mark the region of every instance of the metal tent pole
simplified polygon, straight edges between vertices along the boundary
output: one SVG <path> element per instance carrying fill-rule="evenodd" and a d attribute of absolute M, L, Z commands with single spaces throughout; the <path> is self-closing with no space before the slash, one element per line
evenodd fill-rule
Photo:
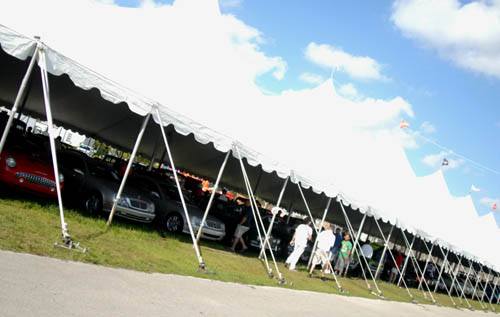
<path fill-rule="evenodd" d="M 308 265 L 308 269 L 311 269 L 312 263 L 312 258 L 314 257 L 314 253 L 316 249 L 319 235 L 323 230 L 323 225 L 331 203 L 331 198 L 328 198 L 327 205 L 323 213 L 323 214 L 319 227 L 319 232 L 316 236 L 315 240 L 313 244 L 313 247 L 311 251 L 311 254 Z"/>
<path fill-rule="evenodd" d="M 384 296 L 378 285 L 374 277 L 368 262 L 363 253 L 360 245 L 359 241 L 365 221 L 367 217 L 367 213 L 365 213 L 360 224 L 354 244 L 353 248 L 354 252 L 357 252 L 359 263 L 361 269 L 369 290 L 371 291 L 373 295 L 381 297 Z M 366 274 L 363 266 L 363 262 L 365 263 L 366 267 L 371 279 L 373 282 L 377 291 L 377 293 L 372 292 L 370 284 L 368 283 L 368 279 L 366 278 Z M 343 212 L 348 227 L 350 227 L 350 231 L 354 234 L 354 229 L 347 215 L 343 206 L 342 202 L 340 202 L 341 208 Z M 349 268 L 347 266 L 344 276 L 346 276 Z"/>
<path fill-rule="evenodd" d="M 452 269 L 450 265 L 449 264 L 449 268 L 453 278 L 452 280 L 452 284 L 450 287 L 450 291 L 453 292 L 453 289 L 455 284 L 455 282 L 458 287 L 455 286 L 457 295 L 460 302 L 461 303 L 462 303 L 461 290 L 463 290 L 463 287 L 457 282 L 459 269 L 461 264 L 462 258 L 463 257 L 458 257 L 459 261 L 457 267 L 456 273 L 455 274 L 455 270 Z M 472 307 L 466 297 L 464 297 L 465 302 L 466 302 L 468 307 L 470 308 Z"/>
<path fill-rule="evenodd" d="M 143 136 L 152 113 L 148 113 L 144 119 L 142 124 L 134 146 L 133 150 L 131 154 L 124 174 L 119 188 L 113 203 L 113 205 L 106 224 L 107 228 L 111 225 L 116 209 L 118 202 L 121 198 L 127 180 L 138 150 Z"/>
<path fill-rule="evenodd" d="M 437 288 L 440 280 L 442 282 L 447 293 L 450 298 L 451 301 L 456 308 L 457 305 L 452 296 L 450 291 L 440 273 L 436 282 L 436 290 Z M 431 262 L 437 267 L 435 268 L 439 267 L 439 266 L 435 260 L 431 257 Z M 428 247 L 427 244 L 424 243 L 425 246 L 427 250 L 430 254 L 432 253 Z M 435 244 L 437 243 L 433 242 L 433 246 L 437 245 Z M 444 261 L 443 264 L 442 268 L 444 268 Z M 443 271 L 439 272 L 442 273 L 442 272 Z M 433 291 L 434 293 L 436 292 L 434 291 Z"/>
<path fill-rule="evenodd" d="M 497 287 L 498 279 L 495 279 L 495 277 L 493 278 L 494 282 L 494 287 L 492 291 L 492 293 L 489 300 L 489 304 L 492 305 L 492 301 L 496 291 Z"/>
<path fill-rule="evenodd" d="M 400 287 L 401 282 L 404 277 L 404 275 L 406 272 L 407 265 L 410 257 L 410 255 L 408 255 L 405 259 L 402 270 L 401 271 L 400 280 L 399 278 L 397 286 Z M 414 236 L 411 243 L 409 247 L 409 252 L 407 253 L 410 253 L 413 246 L 415 240 L 415 236 Z M 400 230 L 403 231 L 403 229 Z"/>
<path fill-rule="evenodd" d="M 281 190 L 275 207 L 280 209 L 282 199 L 284 195 L 289 179 L 289 177 L 288 176 L 285 180 Z M 273 227 L 274 223 L 277 213 L 273 213 L 273 215 L 267 231 L 265 235 L 265 241 L 268 241 L 270 237 Z M 261 249 L 261 250 L 259 254 L 259 258 L 261 258 L 262 257 L 265 250 L 264 246 L 262 244 Z"/>
<path fill-rule="evenodd" d="M 195 252 L 199 265 L 199 269 L 205 270 L 206 267 L 199 248 L 193 229 L 190 216 L 187 208 L 182 190 L 179 180 L 173 157 L 171 151 L 168 140 L 165 133 L 164 127 L 159 109 L 155 107 L 155 111 L 158 119 L 158 123 L 161 131 L 165 147 L 166 148 L 169 161 L 174 177 L 176 185 L 183 209 L 190 234 Z M 142 127 L 145 129 L 147 121 L 146 119 Z M 131 156 L 129 163 L 133 161 L 133 159 Z M 140 140 L 138 137 L 138 143 Z M 144 131 L 142 129 L 142 134 Z M 126 167 L 129 168 L 129 166 Z"/>
<path fill-rule="evenodd" d="M 485 309 L 484 308 L 480 300 L 478 295 L 477 294 L 477 288 L 479 284 L 480 280 L 480 277 L 478 273 L 474 270 L 473 269 L 476 281 L 473 292 L 472 297 L 472 299 L 473 301 L 475 296 L 477 299 L 477 300 L 483 309 Z"/>
<path fill-rule="evenodd" d="M 298 188 L 302 198 L 305 206 L 310 218 L 313 225 L 314 231 L 315 229 L 316 234 L 319 234 L 319 230 L 316 225 L 315 220 L 313 217 L 310 209 L 304 194 L 302 190 L 302 185 L 301 187 L 300 183 L 297 183 Z"/>
<path fill-rule="evenodd" d="M 448 260 L 447 259 L 448 256 L 450 251 L 448 248 L 446 253 L 445 254 L 441 246 L 439 245 L 440 250 L 442 254 L 444 257 L 443 262 L 441 266 L 440 271 L 438 275 L 438 281 L 441 279 L 444 284 L 446 287 L 446 283 L 444 283 L 444 279 L 442 277 L 442 273 L 444 272 L 445 266 Z M 436 285 L 433 292 L 436 293 L 438 288 L 439 283 L 436 283 Z"/>
<path fill-rule="evenodd" d="M 40 50 L 40 46 L 41 45 L 37 44 L 26 72 L 22 80 L 21 85 L 16 96 L 14 104 L 10 111 L 9 118 L 3 132 L 2 136 L 0 140 L 0 154 L 1 154 L 5 145 L 11 127 L 14 120 L 15 115 L 23 98 L 35 64 L 37 60 L 38 54 Z"/>
<path fill-rule="evenodd" d="M 483 287 L 483 285 L 480 286 L 483 288 L 483 293 L 480 299 L 480 301 L 484 303 L 484 297 L 486 293 L 488 282 L 489 284 L 489 278 L 491 274 L 491 272 L 489 272 L 487 276 Z M 484 272 L 482 269 L 482 267 L 480 267 L 481 272 L 483 275 L 483 277 L 485 273 Z"/>
<path fill-rule="evenodd" d="M 382 270 L 384 265 L 385 265 L 385 259 L 387 251 L 389 247 L 389 242 L 395 225 L 392 225 L 389 233 L 387 237 L 387 241 L 383 236 L 384 244 L 384 248 L 382 252 L 381 257 L 377 266 L 376 272 L 375 273 L 375 277 L 376 279 L 380 278 L 381 270 Z M 374 216 L 374 219 L 378 227 L 378 223 L 376 218 Z"/>
<path fill-rule="evenodd" d="M 78 243 L 74 243 L 68 231 L 67 224 L 65 220 L 61 190 L 60 178 L 55 141 L 53 118 L 51 110 L 50 94 L 48 73 L 47 72 L 47 65 L 45 52 L 43 47 L 38 46 L 39 48 L 39 57 L 41 65 L 40 69 L 41 75 L 44 102 L 47 120 L 49 139 L 50 150 L 52 159 L 53 169 L 58 203 L 60 218 L 62 237 L 63 245 L 55 244 L 59 246 L 70 249 L 76 249 L 85 253 L 86 249 L 80 247 Z M 32 59 L 36 59 L 35 55 Z"/>
<path fill-rule="evenodd" d="M 430 261 L 431 256 L 432 258 L 432 254 L 434 247 L 434 243 L 432 243 L 430 251 L 429 248 L 428 250 L 427 244 L 424 240 L 423 242 L 424 244 L 429 253 L 428 253 L 423 270 L 423 274 L 425 275 L 428 265 Z M 418 289 L 421 289 L 423 280 L 420 280 L 418 287 Z"/>
<path fill-rule="evenodd" d="M 228 161 L 229 157 L 231 153 L 230 149 L 226 154 L 223 162 L 220 168 L 211 194 L 209 200 L 202 218 L 202 220 L 196 236 L 196 241 L 199 241 L 200 238 L 202 233 L 202 230 L 205 224 L 209 211 L 211 208 L 215 195 L 216 192 L 223 174 L 225 167 Z"/>
<path fill-rule="evenodd" d="M 471 263 L 469 260 L 469 269 L 466 275 L 466 278 L 464 282 L 464 287 L 462 291 L 462 297 L 466 297 L 465 291 L 465 287 L 466 289 L 468 282 L 469 284 L 470 273 L 471 275 L 472 269 Z"/>
<path fill-rule="evenodd" d="M 313 247 L 311 251 L 311 255 L 308 262 L 308 269 L 310 269 L 311 268 L 313 256 L 317 246 L 317 242 L 319 234 L 320 233 L 324 230 L 322 230 L 323 228 L 324 222 L 330 206 L 331 202 L 331 198 L 328 198 L 327 205 L 323 213 L 323 215 L 321 221 L 319 225 L 319 229 L 314 242 L 313 245 Z"/>
<path fill-rule="evenodd" d="M 389 235 L 386 240 L 386 238 L 376 218 L 374 218 L 376 225 L 386 245 L 389 245 Z M 390 249 L 388 249 L 389 253 L 390 256 L 397 271 L 400 276 L 401 274 L 400 268 L 399 268 L 392 252 Z M 407 287 L 406 281 L 403 280 L 403 284 L 408 294 L 412 300 L 414 300 L 414 296 L 413 295 L 409 290 L 408 285 Z M 392 229 L 391 228 L 391 233 L 392 233 Z M 393 226 L 392 228 L 394 228 L 394 224 Z"/>
<path fill-rule="evenodd" d="M 425 277 L 420 268 L 413 252 L 412 248 L 410 248 L 409 251 L 409 255 L 411 259 L 417 278 L 419 274 L 425 285 L 428 291 L 432 301 L 435 305 L 436 302 L 430 290 L 430 288 L 425 278 Z M 409 244 L 406 235 L 403 230 L 401 230 L 406 245 L 408 246 Z M 426 294 L 422 288 L 423 295 L 424 293 L 424 298 L 426 298 Z M 417 238 L 416 237 L 415 234 L 413 239 Z"/>
<path fill-rule="evenodd" d="M 238 147 L 235 145 L 236 152 L 237 152 L 243 176 L 248 193 L 249 197 L 255 208 L 254 213 L 256 225 L 261 245 L 268 246 L 271 256 L 273 263 L 278 274 L 278 278 L 280 283 L 284 283 L 285 282 L 277 264 L 272 247 L 268 239 L 267 241 L 262 238 L 261 229 L 264 234 L 265 229 L 255 197 L 252 190 L 246 170 L 245 166 L 244 166 L 242 157 Z M 272 272 L 268 266 L 268 274 L 271 276 Z M 266 260 L 267 267 L 268 265 Z"/>

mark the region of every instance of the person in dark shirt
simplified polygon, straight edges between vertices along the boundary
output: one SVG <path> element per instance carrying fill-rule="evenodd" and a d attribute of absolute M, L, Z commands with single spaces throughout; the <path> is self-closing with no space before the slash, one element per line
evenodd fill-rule
<path fill-rule="evenodd" d="M 342 235 L 341 228 L 337 227 L 336 231 L 335 232 L 335 242 L 331 250 L 331 255 L 332 259 L 331 261 L 333 267 L 337 261 L 339 252 L 341 247 L 341 244 L 343 239 Z"/>
<path fill-rule="evenodd" d="M 248 249 L 242 235 L 249 231 L 250 227 L 255 225 L 254 217 L 251 205 L 249 200 L 245 201 L 245 206 L 243 210 L 242 217 L 234 233 L 233 242 L 231 247 L 231 251 L 235 252 L 238 243 L 241 243 L 242 248 L 241 251 L 242 253 Z"/>

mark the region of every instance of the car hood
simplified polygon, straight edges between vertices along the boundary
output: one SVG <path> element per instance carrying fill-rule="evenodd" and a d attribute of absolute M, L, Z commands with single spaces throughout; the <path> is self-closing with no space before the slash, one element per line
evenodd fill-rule
<path fill-rule="evenodd" d="M 188 211 L 189 215 L 191 218 L 196 217 L 200 219 L 203 218 L 204 212 L 197 206 L 193 204 L 188 203 L 186 204 Z M 183 212 L 183 208 L 181 202 L 170 200 L 165 202 L 167 203 L 167 204 L 171 209 L 176 210 L 180 212 Z M 208 220 L 222 223 L 222 221 L 215 217 L 208 214 L 207 219 Z"/>
<path fill-rule="evenodd" d="M 125 187 L 123 191 L 122 196 L 123 197 L 131 198 L 141 200 L 152 204 L 151 200 L 148 193 L 142 190 L 136 188 L 129 185 L 125 185 Z M 91 182 L 95 184 L 96 186 L 101 188 L 105 187 L 108 191 L 112 192 L 116 196 L 119 189 L 120 183 L 113 180 L 107 179 L 105 178 L 91 177 Z"/>
<path fill-rule="evenodd" d="M 25 172 L 46 178 L 55 181 L 54 173 L 51 165 L 41 159 L 34 158 L 34 156 L 29 154 L 24 153 L 20 151 L 6 151 L 0 155 L 2 163 L 0 164 L 5 164 L 5 159 L 12 156 L 16 161 L 16 167 L 11 169 L 16 172 Z"/>

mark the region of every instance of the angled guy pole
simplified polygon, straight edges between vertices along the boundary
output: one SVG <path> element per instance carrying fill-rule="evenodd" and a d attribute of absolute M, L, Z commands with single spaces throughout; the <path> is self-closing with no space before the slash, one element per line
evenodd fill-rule
<path fill-rule="evenodd" d="M 382 237 L 384 241 L 384 248 L 375 273 L 375 277 L 376 279 L 380 278 L 380 275 L 382 270 L 385 263 L 386 254 L 389 247 L 389 243 L 392 233 L 394 229 L 395 225 L 392 225 L 386 240 L 384 235 L 383 237 Z M 378 227 L 379 227 L 377 219 L 374 216 L 374 219 Z"/>
<path fill-rule="evenodd" d="M 196 241 L 198 242 L 201 236 L 203 227 L 204 227 L 207 218 L 215 196 L 215 194 L 219 186 L 220 181 L 222 177 L 224 170 L 228 160 L 231 153 L 230 149 L 226 154 L 223 162 L 220 168 L 211 194 L 200 225 L 196 236 Z"/>
<path fill-rule="evenodd" d="M 162 119 L 161 114 L 157 106 L 155 112 L 157 116 L 159 126 L 167 153 L 170 165 L 173 172 L 174 178 L 185 216 L 189 231 L 192 241 L 196 256 L 201 270 L 205 270 L 206 266 L 201 254 L 196 237 L 195 237 L 192 225 L 190 216 L 187 208 L 182 190 L 179 180 L 177 171 L 174 162 L 169 143 L 164 129 L 164 125 Z M 140 131 L 143 133 L 148 120 L 150 114 L 148 114 L 148 118 L 144 120 L 143 129 Z M 129 161 L 129 166 L 127 166 L 127 170 L 129 168 L 130 164 L 133 160 L 132 156 Z M 138 138 L 138 142 L 140 142 L 140 138 Z M 142 135 L 139 136 L 142 138 Z M 137 151 L 137 149 L 134 150 Z"/>
<path fill-rule="evenodd" d="M 14 120 L 15 114 L 17 113 L 20 104 L 26 92 L 26 89 L 35 65 L 38 58 L 38 52 L 39 54 L 41 44 L 37 43 L 32 56 L 26 72 L 23 78 L 19 89 L 17 94 L 13 105 L 10 111 L 10 114 L 8 120 L 1 137 L 0 142 L 0 155 L 4 148 L 9 132 Z"/>
<path fill-rule="evenodd" d="M 423 244 L 424 244 L 428 252 L 428 256 L 427 256 L 423 270 L 424 276 L 427 269 L 428 265 L 430 262 L 431 256 L 432 258 L 432 254 L 434 247 L 434 243 L 432 242 L 430 250 L 429 249 L 425 240 L 423 240 Z M 421 289 L 422 285 L 423 279 L 421 279 L 418 286 L 418 289 Z"/>
<path fill-rule="evenodd" d="M 145 131 L 148 123 L 151 116 L 151 112 L 149 112 L 144 119 L 141 126 L 139 133 L 137 137 L 131 154 L 129 159 L 127 163 L 126 169 L 121 182 L 117 193 L 115 198 L 106 224 L 107 228 L 112 224 L 113 218 L 115 214 L 118 203 L 120 200 L 127 181 L 129 175 L 139 148 Z"/>
<path fill-rule="evenodd" d="M 284 283 L 285 281 L 280 271 L 275 258 L 271 243 L 263 239 L 262 233 L 265 233 L 265 229 L 255 197 L 252 190 L 246 169 L 244 165 L 242 156 L 239 149 L 238 145 L 234 145 L 240 164 L 245 184 L 251 204 L 255 222 L 259 238 L 260 244 L 269 247 L 269 251 L 274 265 L 277 273 L 278 273 L 278 279 L 280 283 Z M 266 256 L 264 251 L 264 258 L 268 272 L 268 276 L 272 276 L 272 271 L 268 264 Z"/>
<path fill-rule="evenodd" d="M 437 289 L 439 282 L 443 282 L 442 283 L 452 303 L 456 308 L 457 306 L 457 305 L 452 295 L 450 290 L 442 277 L 442 270 L 441 270 L 437 280 L 436 282 L 436 286 L 433 292 L 434 294 Z M 437 268 L 440 266 L 435 262 L 433 258 L 431 256 L 431 261 L 435 266 Z M 429 253 L 432 253 L 428 247 L 426 243 L 424 243 L 424 244 L 426 248 Z M 434 247 L 436 245 L 438 245 L 438 243 L 439 242 L 435 241 L 433 243 Z M 442 269 L 444 269 L 444 260 L 443 263 Z M 448 254 L 447 252 L 446 257 Z"/>
<path fill-rule="evenodd" d="M 404 275 L 405 275 L 408 263 L 410 256 L 408 252 L 408 256 L 406 256 L 401 273 L 400 277 L 398 281 L 397 285 L 399 288 L 403 279 L 404 279 Z M 413 246 L 413 245 L 415 241 L 415 236 L 414 236 L 410 245 L 409 246 L 410 253 Z M 403 231 L 403 229 L 400 230 Z"/>
<path fill-rule="evenodd" d="M 379 221 L 375 218 L 374 217 L 376 225 L 384 241 L 387 246 L 389 245 L 390 239 L 389 241 L 390 235 L 386 238 L 381 227 L 378 222 Z M 394 265 L 399 275 L 401 275 L 401 272 L 399 267 L 398 266 L 394 256 L 391 250 L 387 248 L 387 252 L 388 251 Z M 403 284 L 408 294 L 412 301 L 414 301 L 414 297 L 412 293 L 410 292 L 408 287 L 406 283 L 407 282 L 403 280 Z M 395 226 L 394 224 L 391 228 L 390 234 L 391 233 L 392 233 Z"/>
<path fill-rule="evenodd" d="M 275 219 L 279 211 L 275 211 L 277 212 L 272 212 L 273 214 L 267 231 L 264 238 L 266 242 L 269 241 L 270 236 L 272 231 Z M 275 208 L 280 208 L 282 199 L 284 195 L 289 179 L 289 177 L 288 176 L 285 180 L 279 195 Z M 264 245 L 261 245 L 261 250 L 259 254 L 259 258 L 261 258 L 265 252 L 265 248 Z"/>

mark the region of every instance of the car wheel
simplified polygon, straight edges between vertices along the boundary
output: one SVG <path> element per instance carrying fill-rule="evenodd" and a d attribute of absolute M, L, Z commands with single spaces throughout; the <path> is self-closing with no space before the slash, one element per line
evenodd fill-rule
<path fill-rule="evenodd" d="M 98 193 L 93 193 L 88 196 L 84 202 L 84 207 L 87 213 L 92 214 L 90 215 L 95 215 L 99 214 L 102 210 L 103 206 L 102 198 L 100 194 Z"/>
<path fill-rule="evenodd" d="M 183 231 L 184 221 L 182 217 L 179 213 L 175 212 L 168 214 L 165 218 L 164 222 L 162 226 L 167 232 L 174 233 L 180 233 Z"/>

